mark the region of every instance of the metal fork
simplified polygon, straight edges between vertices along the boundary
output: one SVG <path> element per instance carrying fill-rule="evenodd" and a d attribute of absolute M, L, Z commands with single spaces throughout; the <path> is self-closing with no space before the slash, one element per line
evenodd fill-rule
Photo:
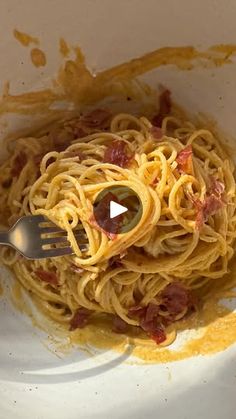
<path fill-rule="evenodd" d="M 4 232 L 0 232 L 0 244 L 10 246 L 16 249 L 25 257 L 29 259 L 39 259 L 55 257 L 72 254 L 74 253 L 67 239 L 67 233 L 41 215 L 37 215 L 33 216 L 25 216 L 19 219 L 9 231 Z M 83 230 L 75 230 L 74 233 L 81 251 L 85 251 L 89 248 L 87 246 L 88 241 Z"/>

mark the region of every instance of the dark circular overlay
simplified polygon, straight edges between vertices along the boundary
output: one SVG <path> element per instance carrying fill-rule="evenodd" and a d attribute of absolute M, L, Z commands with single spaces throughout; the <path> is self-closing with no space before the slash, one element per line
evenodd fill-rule
<path fill-rule="evenodd" d="M 142 216 L 143 209 L 140 200 L 138 196 L 131 188 L 123 186 L 112 186 L 114 187 L 109 187 L 100 192 L 97 197 L 93 206 L 94 217 L 97 223 L 101 229 L 110 234 L 121 234 L 126 233 L 133 229 L 139 222 Z M 119 211 L 120 208 L 119 205 L 127 209 L 124 213 L 113 217 L 112 209 L 114 208 Z"/>

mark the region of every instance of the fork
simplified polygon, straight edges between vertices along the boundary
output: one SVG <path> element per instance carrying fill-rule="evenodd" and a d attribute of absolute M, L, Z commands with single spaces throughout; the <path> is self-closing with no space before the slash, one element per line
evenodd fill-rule
<path fill-rule="evenodd" d="M 74 253 L 67 238 L 67 232 L 61 229 L 50 221 L 45 217 L 41 215 L 33 215 L 31 216 L 23 216 L 17 221 L 9 231 L 0 232 L 0 244 L 10 246 L 17 250 L 20 254 L 29 259 L 39 259 L 57 257 L 65 255 L 69 255 Z M 74 230 L 74 234 L 81 251 L 86 251 L 88 248 L 88 242 L 83 231 L 84 230 Z M 56 246 L 51 248 L 51 245 Z M 58 244 L 61 247 L 56 247 Z"/>

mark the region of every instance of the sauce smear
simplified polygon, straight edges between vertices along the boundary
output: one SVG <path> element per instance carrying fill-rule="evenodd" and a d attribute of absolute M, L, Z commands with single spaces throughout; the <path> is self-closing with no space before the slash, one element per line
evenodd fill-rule
<path fill-rule="evenodd" d="M 42 67 L 46 65 L 46 56 L 44 52 L 41 49 L 37 48 L 33 48 L 31 51 L 31 60 L 34 66 L 37 67 Z"/>

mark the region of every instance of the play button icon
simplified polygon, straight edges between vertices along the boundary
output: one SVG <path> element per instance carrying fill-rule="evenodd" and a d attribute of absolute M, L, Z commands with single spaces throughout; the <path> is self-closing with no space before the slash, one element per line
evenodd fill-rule
<path fill-rule="evenodd" d="M 110 234 L 120 234 L 128 232 L 138 224 L 142 216 L 142 206 L 138 196 L 130 187 L 122 186 L 115 186 L 106 188 L 98 194 L 93 206 L 94 217 L 96 222 L 102 230 Z"/>
<path fill-rule="evenodd" d="M 122 205 L 121 205 L 116 202 L 112 201 L 110 201 L 110 218 L 112 219 L 128 211 L 128 209 Z"/>

